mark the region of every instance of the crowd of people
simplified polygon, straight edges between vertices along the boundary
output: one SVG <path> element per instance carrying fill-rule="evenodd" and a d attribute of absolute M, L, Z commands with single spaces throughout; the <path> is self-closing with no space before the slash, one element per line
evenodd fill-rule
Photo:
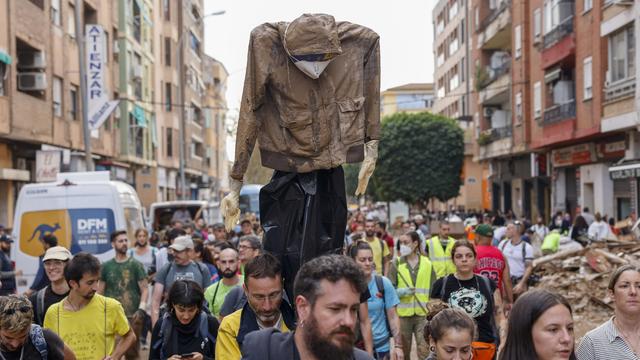
<path fill-rule="evenodd" d="M 140 228 L 131 236 L 124 229 L 110 234 L 114 257 L 103 263 L 89 253 L 72 254 L 50 234 L 40 240 L 45 250 L 37 276 L 26 293 L 17 295 L 15 277 L 22 272 L 12 268 L 8 253 L 14 240 L 0 232 L 0 359 L 137 359 L 148 352 L 148 359 L 281 359 L 285 360 L 398 359 L 451 359 L 547 360 L 564 359 L 640 359 L 640 268 L 629 265 L 618 268 L 610 277 L 609 292 L 616 310 L 610 320 L 585 335 L 576 347 L 571 306 L 563 296 L 543 289 L 529 289 L 535 283 L 532 262 L 544 249 L 544 239 L 557 232 L 588 243 L 610 235 L 601 214 L 590 215 L 587 208 L 571 222 L 564 214 L 555 215 L 549 227 L 540 220 L 530 225 L 510 214 L 457 214 L 468 225 L 463 236 L 452 237 L 452 226 L 459 219 L 431 213 L 397 221 L 390 226 L 378 216 L 387 216 L 380 208 L 370 213 L 355 211 L 348 220 L 343 255 L 323 255 L 304 264 L 295 278 L 292 299 L 283 290 L 283 266 L 275 256 L 263 250 L 259 224 L 255 218 L 243 218 L 237 231 L 227 232 L 221 223 L 208 226 L 201 218 L 192 223 L 174 219 L 168 229 L 152 234 Z"/>

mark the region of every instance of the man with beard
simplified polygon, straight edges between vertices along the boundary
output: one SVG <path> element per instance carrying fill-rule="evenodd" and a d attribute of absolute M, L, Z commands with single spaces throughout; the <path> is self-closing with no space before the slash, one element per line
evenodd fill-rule
<path fill-rule="evenodd" d="M 247 302 L 242 309 L 236 311 L 223 319 L 220 325 L 217 337 L 215 359 L 235 360 L 241 358 L 240 350 L 247 334 L 262 329 L 273 328 L 285 333 L 295 329 L 295 315 L 290 305 L 282 299 L 283 293 L 283 286 L 280 261 L 271 254 L 265 253 L 254 258 L 245 266 L 245 276 L 243 288 L 247 298 Z"/>
<path fill-rule="evenodd" d="M 361 294 L 367 287 L 364 275 L 352 259 L 341 255 L 326 255 L 314 259 L 304 264 L 296 276 L 294 287 L 296 308 L 298 313 L 299 324 L 295 333 L 281 333 L 273 329 L 266 329 L 252 333 L 246 336 L 243 346 L 243 360 L 360 360 L 374 359 L 365 352 L 354 347 L 357 318 Z"/>
<path fill-rule="evenodd" d="M 236 249 L 232 248 L 226 248 L 220 252 L 219 257 L 216 263 L 218 270 L 222 277 L 222 279 L 206 289 L 204 295 L 209 307 L 211 314 L 219 318 L 220 316 L 220 310 L 227 294 L 234 288 L 242 284 L 243 280 L 243 276 L 238 274 L 238 253 Z"/>
<path fill-rule="evenodd" d="M 9 256 L 11 248 L 11 244 L 15 241 L 5 234 L 0 236 L 0 279 L 1 283 L 0 290 L 0 296 L 15 294 L 17 289 L 16 282 L 16 276 L 22 276 L 22 270 L 15 270 L 12 262 Z"/>
<path fill-rule="evenodd" d="M 12 295 L 4 297 L 0 300 L 0 341 L 0 358 L 9 360 L 18 359 L 39 359 L 43 358 L 43 353 L 46 352 L 46 359 L 58 360 L 69 359 L 76 359 L 73 353 L 53 331 L 46 329 L 43 330 L 40 326 L 31 323 L 33 315 L 33 309 L 26 297 Z"/>
<path fill-rule="evenodd" d="M 119 301 L 97 294 L 100 280 L 100 262 L 96 257 L 90 254 L 81 252 L 75 255 L 65 268 L 64 274 L 71 289 L 69 295 L 63 300 L 51 306 L 45 315 L 44 328 L 52 330 L 63 340 L 76 355 L 78 359 L 120 359 L 123 355 L 136 341 L 136 337 L 129 325 L 122 306 Z M 117 334 L 120 338 L 116 347 L 115 340 Z"/>
<path fill-rule="evenodd" d="M 365 237 L 372 249 L 374 257 L 375 270 L 377 274 L 383 276 L 385 274 L 389 267 L 388 267 L 391 256 L 388 245 L 384 241 L 379 239 L 376 235 L 375 228 L 375 221 L 371 220 L 367 220 L 365 223 Z"/>
<path fill-rule="evenodd" d="M 134 316 L 137 313 L 138 318 L 142 320 L 146 319 L 146 307 L 148 296 L 148 287 L 147 274 L 143 264 L 132 257 L 127 257 L 128 249 L 128 241 L 126 230 L 119 230 L 111 233 L 111 244 L 115 252 L 115 258 L 104 263 L 102 267 L 99 293 L 108 297 L 118 300 L 122 305 L 130 324 L 134 324 Z M 132 354 L 138 351 L 139 344 L 137 341 L 130 351 Z M 134 332 L 138 339 L 142 331 L 135 326 L 133 326 Z"/>

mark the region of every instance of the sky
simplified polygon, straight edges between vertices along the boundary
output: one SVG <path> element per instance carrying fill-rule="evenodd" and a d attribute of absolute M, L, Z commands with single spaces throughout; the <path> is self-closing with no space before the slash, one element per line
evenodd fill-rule
<path fill-rule="evenodd" d="M 204 15 L 222 10 L 226 12 L 222 15 L 212 16 L 205 19 L 205 52 L 223 63 L 229 73 L 227 84 L 227 100 L 230 117 L 237 115 L 241 97 L 245 72 L 248 41 L 251 30 L 264 22 L 291 21 L 304 13 L 324 13 L 332 15 L 339 21 L 348 21 L 369 27 L 380 35 L 381 57 L 381 91 L 392 87 L 410 83 L 433 81 L 434 62 L 432 46 L 433 40 L 433 29 L 431 14 L 437 0 L 398 0 L 390 1 L 368 0 L 324 0 L 320 1 L 296 0 L 204 0 Z M 233 159 L 232 138 L 228 145 L 229 158 Z"/>

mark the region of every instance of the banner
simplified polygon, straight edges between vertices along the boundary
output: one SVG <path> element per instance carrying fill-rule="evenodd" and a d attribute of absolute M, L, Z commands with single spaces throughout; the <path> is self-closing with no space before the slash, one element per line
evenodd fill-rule
<path fill-rule="evenodd" d="M 88 114 L 89 118 L 88 121 L 90 130 L 97 130 L 118 105 L 119 100 L 110 101 L 108 92 L 105 82 L 105 68 L 107 61 L 107 55 L 105 41 L 105 34 L 101 25 L 91 24 L 85 26 L 86 56 L 86 62 L 87 70 L 86 74 L 87 80 Z"/>
<path fill-rule="evenodd" d="M 44 151 L 39 149 L 36 153 L 36 182 L 51 182 L 56 181 L 57 175 L 59 173 L 61 164 L 61 158 L 62 152 L 58 150 L 50 150 Z"/>

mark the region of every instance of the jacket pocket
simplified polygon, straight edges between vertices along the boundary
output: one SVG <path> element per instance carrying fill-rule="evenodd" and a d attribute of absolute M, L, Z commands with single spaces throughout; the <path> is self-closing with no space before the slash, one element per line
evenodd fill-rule
<path fill-rule="evenodd" d="M 362 110 L 365 99 L 364 97 L 357 97 L 338 101 L 339 123 L 340 121 L 341 140 L 342 144 L 346 146 L 351 145 L 359 141 L 364 141 L 364 113 Z"/>
<path fill-rule="evenodd" d="M 283 134 L 287 148 L 288 153 L 293 156 L 310 157 L 318 154 L 327 144 L 322 142 L 320 138 L 320 134 L 319 123 L 314 122 L 314 117 L 312 112 L 307 110 L 295 110 L 289 109 L 286 113 L 285 118 L 282 119 Z"/>

